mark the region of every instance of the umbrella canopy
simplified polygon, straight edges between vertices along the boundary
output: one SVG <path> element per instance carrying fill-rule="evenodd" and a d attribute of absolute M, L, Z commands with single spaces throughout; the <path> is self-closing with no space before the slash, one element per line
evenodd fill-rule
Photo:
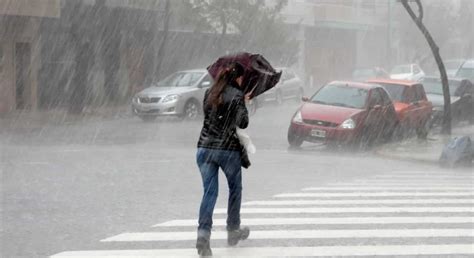
<path fill-rule="evenodd" d="M 219 58 L 207 68 L 210 75 L 216 80 L 221 71 L 227 68 L 231 63 L 236 62 L 240 63 L 244 67 L 245 71 L 243 77 L 243 85 L 245 94 L 250 93 L 250 98 L 257 96 L 274 87 L 279 81 L 282 72 L 277 72 L 264 57 L 258 54 L 253 54 L 245 52 L 240 52 L 240 53 L 223 56 Z"/>

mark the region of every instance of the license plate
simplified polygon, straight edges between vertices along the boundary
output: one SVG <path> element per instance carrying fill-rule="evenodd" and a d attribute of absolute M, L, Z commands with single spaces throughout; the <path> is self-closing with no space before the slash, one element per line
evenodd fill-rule
<path fill-rule="evenodd" d="M 326 136 L 326 131 L 317 129 L 312 129 L 311 132 L 311 136 L 321 138 L 325 138 Z"/>

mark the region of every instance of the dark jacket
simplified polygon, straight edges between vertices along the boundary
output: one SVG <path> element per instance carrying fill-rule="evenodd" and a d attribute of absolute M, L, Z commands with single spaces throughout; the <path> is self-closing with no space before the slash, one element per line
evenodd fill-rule
<path fill-rule="evenodd" d="M 243 129 L 248 126 L 249 121 L 247 107 L 246 109 L 244 98 L 244 93 L 237 84 L 226 85 L 222 96 L 223 102 L 214 110 L 208 103 L 209 90 L 206 92 L 203 103 L 204 120 L 203 125 L 198 143 L 198 147 L 225 150 L 233 150 L 240 151 L 242 148 L 236 133 L 236 126 Z"/>

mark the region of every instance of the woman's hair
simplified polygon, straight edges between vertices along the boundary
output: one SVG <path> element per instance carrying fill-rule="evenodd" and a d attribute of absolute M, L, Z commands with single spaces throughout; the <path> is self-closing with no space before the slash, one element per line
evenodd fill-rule
<path fill-rule="evenodd" d="M 244 74 L 244 68 L 239 62 L 234 62 L 220 72 L 217 79 L 213 85 L 210 89 L 208 99 L 208 104 L 210 104 L 213 109 L 217 108 L 222 102 L 222 94 L 226 86 L 236 81 L 236 79 Z"/>

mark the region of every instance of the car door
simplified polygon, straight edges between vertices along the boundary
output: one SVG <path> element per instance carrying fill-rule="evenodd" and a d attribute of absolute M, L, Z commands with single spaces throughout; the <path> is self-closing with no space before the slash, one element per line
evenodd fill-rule
<path fill-rule="evenodd" d="M 369 95 L 367 106 L 367 117 L 365 123 L 365 127 L 371 134 L 373 133 L 378 134 L 380 127 L 383 127 L 383 110 L 384 112 L 383 104 L 383 100 L 379 90 L 376 88 L 370 90 Z"/>
<path fill-rule="evenodd" d="M 200 81 L 197 85 L 197 89 L 196 93 L 194 97 L 198 100 L 200 105 L 202 106 L 204 98 L 205 93 L 207 89 L 208 89 L 212 86 L 213 82 L 213 81 L 210 75 L 208 74 L 206 74 Z"/>
<path fill-rule="evenodd" d="M 415 105 L 415 92 L 413 87 L 405 87 L 403 94 L 402 101 L 404 103 L 408 105 L 403 111 L 401 124 L 405 127 L 412 128 L 415 126 L 417 119 L 418 115 L 416 110 L 420 108 Z"/>
<path fill-rule="evenodd" d="M 417 107 L 418 112 L 416 113 L 419 115 L 418 120 L 417 122 L 421 123 L 423 125 L 430 119 L 432 111 L 432 103 L 427 100 L 426 94 L 422 85 L 423 84 L 417 84 L 413 86 L 415 91 L 415 104 Z"/>

